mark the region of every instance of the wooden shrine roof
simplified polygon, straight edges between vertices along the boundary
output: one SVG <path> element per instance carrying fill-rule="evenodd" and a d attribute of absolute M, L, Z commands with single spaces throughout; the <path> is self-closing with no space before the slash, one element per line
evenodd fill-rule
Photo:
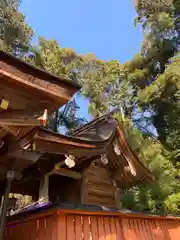
<path fill-rule="evenodd" d="M 21 171 L 28 166 L 28 162 L 33 164 L 42 156 L 47 154 L 56 155 L 55 159 L 57 159 L 55 163 L 60 161 L 61 157 L 63 159 L 65 154 L 71 154 L 77 157 L 79 162 L 79 158 L 87 159 L 87 156 L 92 157 L 104 152 L 106 148 L 112 140 L 114 136 L 115 127 L 113 127 L 111 123 L 107 122 L 102 127 L 100 133 L 103 132 L 103 135 L 98 133 L 94 131 L 89 132 L 89 140 L 84 137 L 63 136 L 65 135 L 55 133 L 47 129 L 40 127 L 36 127 L 29 131 L 24 135 L 21 134 L 21 138 L 18 138 L 18 140 L 13 142 L 12 146 L 8 147 L 7 151 L 4 150 L 3 161 L 1 164 L 0 173 L 0 177 L 4 176 L 9 167 L 9 161 L 6 159 L 14 159 L 12 165 L 13 169 Z M 51 168 L 51 162 L 49 167 Z M 46 169 L 48 170 L 50 171 L 51 169 Z"/>
<path fill-rule="evenodd" d="M 39 117 L 43 113 L 44 109 L 48 109 L 48 113 L 51 113 L 69 101 L 74 93 L 80 89 L 79 85 L 68 78 L 64 76 L 58 77 L 39 69 L 12 56 L 0 50 L 0 100 L 4 99 L 9 102 L 8 110 L 3 118 L 9 116 L 22 117 L 22 112 L 24 115 L 24 117 Z"/>
<path fill-rule="evenodd" d="M 59 163 L 63 169 L 69 169 L 65 164 L 65 155 L 72 154 L 75 158 L 76 165 L 71 169 L 72 171 L 81 172 L 90 165 L 92 161 L 101 159 L 101 154 L 105 153 L 108 159 L 108 163 L 104 166 L 110 172 L 113 179 L 117 182 L 117 186 L 121 189 L 129 188 L 142 182 L 152 181 L 153 177 L 150 171 L 141 163 L 136 154 L 132 151 L 125 138 L 123 127 L 118 124 L 111 116 L 104 116 L 81 127 L 73 132 L 71 136 L 67 136 L 55 133 L 46 129 L 38 127 L 35 128 L 18 141 L 16 150 L 10 155 L 23 156 L 16 159 L 22 159 L 24 155 L 24 162 L 31 158 L 32 160 L 34 157 L 36 163 L 32 165 L 23 171 L 24 177 L 22 180 L 33 179 L 39 176 L 47 173 L 53 170 L 55 164 Z M 18 160 L 13 166 L 20 168 L 20 163 Z M 115 150 L 115 142 L 119 149 L 119 154 Z"/>
<path fill-rule="evenodd" d="M 120 189 L 129 188 L 142 182 L 145 182 L 153 180 L 153 176 L 151 172 L 145 167 L 138 157 L 135 152 L 133 152 L 126 139 L 124 131 L 123 126 L 119 124 L 116 120 L 111 117 L 110 118 L 106 115 L 100 118 L 93 121 L 76 130 L 72 134 L 72 136 L 77 137 L 87 134 L 94 128 L 98 129 L 102 127 L 104 123 L 108 121 L 114 124 L 113 121 L 115 121 L 115 128 L 114 135 L 109 144 L 105 149 L 106 154 L 108 159 L 108 163 L 106 167 L 112 174 L 113 179 L 116 180 L 117 184 Z M 118 147 L 118 155 L 115 150 L 115 146 Z M 97 155 L 97 160 L 99 157 Z"/>

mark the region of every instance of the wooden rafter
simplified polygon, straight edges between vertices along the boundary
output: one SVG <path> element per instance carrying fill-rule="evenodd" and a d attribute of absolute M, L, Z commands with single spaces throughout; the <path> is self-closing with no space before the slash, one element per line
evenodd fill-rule
<path fill-rule="evenodd" d="M 9 108 L 6 110 L 2 110 L 0 113 L 0 117 L 3 118 L 11 118 L 9 117 L 17 119 L 20 118 L 29 118 L 35 115 L 36 114 L 37 116 L 37 110 L 35 109 L 36 110 L 27 109 L 26 111 L 23 109 L 13 109 Z"/>
<path fill-rule="evenodd" d="M 35 119 L 37 118 L 41 120 L 42 119 L 46 119 L 47 117 L 47 109 L 45 109 L 42 115 L 43 116 L 38 116 L 37 113 L 37 111 L 31 109 L 27 109 L 26 111 L 23 109 L 13 109 L 7 108 L 9 109 L 3 110 L 0 112 L 0 118 L 4 118 L 6 119 L 10 118 L 15 119 L 31 119 L 31 118 Z"/>
<path fill-rule="evenodd" d="M 5 126 L 9 126 L 7 127 L 12 126 L 34 126 L 32 127 L 40 126 L 42 125 L 41 120 L 33 119 L 29 119 L 23 118 L 19 119 L 7 118 L 0 118 L 0 125 L 4 127 Z"/>

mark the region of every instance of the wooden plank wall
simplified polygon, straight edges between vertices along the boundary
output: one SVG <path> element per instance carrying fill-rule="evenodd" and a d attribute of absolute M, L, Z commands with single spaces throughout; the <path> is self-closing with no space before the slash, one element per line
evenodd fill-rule
<path fill-rule="evenodd" d="M 112 179 L 109 172 L 104 168 L 105 167 L 95 165 L 91 165 L 88 169 L 87 168 L 83 174 L 83 178 L 81 192 L 81 203 L 91 205 L 101 205 L 107 207 L 113 208 L 116 207 L 116 198 L 115 200 L 116 193 L 116 189 L 114 188 Z"/>
<path fill-rule="evenodd" d="M 81 214 L 73 213 L 73 209 L 72 212 L 67 214 L 62 212 L 60 214 L 56 214 L 49 216 L 45 216 L 38 219 L 32 219 L 19 223 L 15 225 L 11 224 L 6 228 L 4 240 L 65 240 L 180 240 L 180 220 L 164 220 L 152 217 L 147 218 L 145 217 L 137 218 L 125 215 L 126 216 L 117 216 L 109 214 L 109 215 L 90 213 L 89 211 L 89 215 L 85 214 Z"/>

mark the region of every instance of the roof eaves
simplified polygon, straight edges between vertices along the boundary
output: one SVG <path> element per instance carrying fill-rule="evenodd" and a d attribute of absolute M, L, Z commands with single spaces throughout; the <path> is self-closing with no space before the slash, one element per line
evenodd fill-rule
<path fill-rule="evenodd" d="M 63 75 L 57 76 L 46 71 L 30 64 L 12 55 L 1 50 L 0 51 L 0 59 L 2 59 L 6 57 L 6 58 L 17 62 L 23 66 L 25 66 L 33 70 L 38 72 L 40 74 L 46 74 L 46 76 L 50 77 L 48 78 L 53 78 L 57 80 L 57 81 L 61 81 L 66 84 L 67 84 L 72 87 L 78 90 L 82 89 L 81 88 L 81 87 L 77 82 L 73 82 L 70 78 L 62 74 Z"/>

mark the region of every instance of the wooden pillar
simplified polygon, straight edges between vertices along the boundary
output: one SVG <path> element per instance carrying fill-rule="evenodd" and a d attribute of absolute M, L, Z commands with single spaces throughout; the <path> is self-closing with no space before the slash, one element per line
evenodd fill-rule
<path fill-rule="evenodd" d="M 2 211 L 2 208 L 4 200 L 4 196 L 2 196 L 1 198 L 0 211 L 0 215 Z"/>
<path fill-rule="evenodd" d="M 40 179 L 40 183 L 39 196 L 39 200 L 42 199 L 44 199 L 45 202 L 48 202 L 49 200 L 49 175 L 47 174 L 45 175 Z"/>
<path fill-rule="evenodd" d="M 11 171 L 7 172 L 7 177 L 6 175 L 7 181 L 7 185 L 6 187 L 4 196 L 2 200 L 2 203 L 0 215 L 0 240 L 3 240 L 5 224 L 6 224 L 6 219 L 8 203 L 9 194 L 11 189 L 11 184 L 14 178 L 15 174 L 15 172 L 14 171 Z"/>

